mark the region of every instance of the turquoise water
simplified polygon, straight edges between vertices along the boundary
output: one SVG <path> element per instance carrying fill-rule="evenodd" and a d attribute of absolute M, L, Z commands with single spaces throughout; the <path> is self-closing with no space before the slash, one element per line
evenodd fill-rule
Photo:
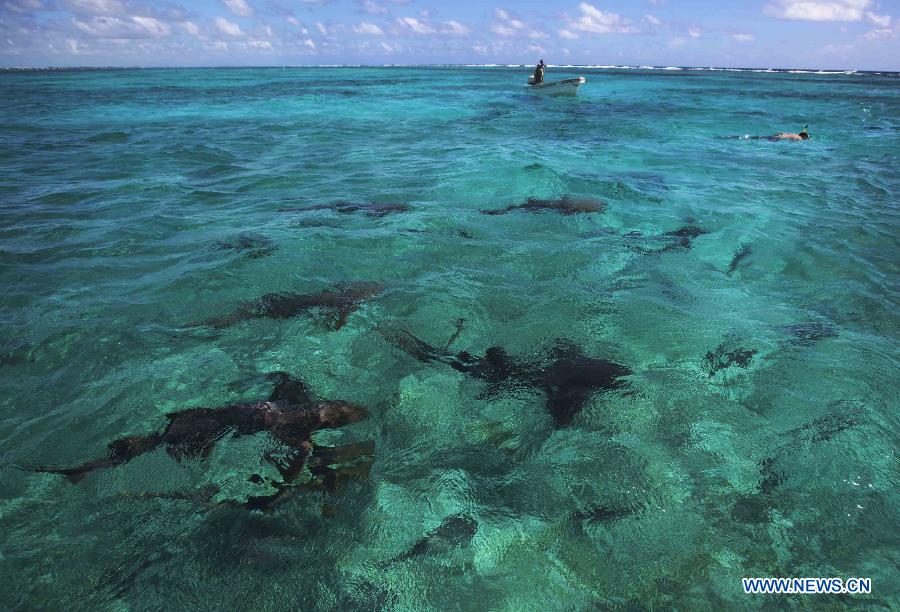
<path fill-rule="evenodd" d="M 697 609 L 900 605 L 900 518 L 897 379 L 900 80 L 896 75 L 551 69 L 547 77 L 587 76 L 578 99 L 535 98 L 523 90 L 527 68 L 325 68 L 293 69 L 12 72 L 0 74 L 0 284 L 0 607 L 7 609 L 399 609 Z M 20 467 L 77 465 L 104 455 L 109 441 L 163 429 L 168 412 L 266 399 L 273 370 L 300 376 L 316 398 L 351 400 L 369 407 L 365 421 L 314 435 L 316 446 L 375 441 L 371 473 L 330 493 L 298 492 L 268 515 L 237 506 L 268 488 L 247 477 L 274 473 L 261 456 L 284 449 L 266 433 L 224 439 L 206 459 L 174 460 L 161 448 L 114 469 L 98 470 L 78 484 Z M 626 387 L 594 394 L 569 426 L 554 427 L 539 388 L 485 394 L 485 383 L 441 363 L 424 364 L 385 341 L 383 325 L 409 330 L 432 346 L 479 355 L 497 345 L 521 361 L 540 362 L 564 339 L 589 355 L 629 367 Z M 379 282 L 382 292 L 359 304 L 338 330 L 321 309 L 285 319 L 258 318 L 218 330 L 192 326 L 272 291 L 314 294 L 355 281 Z M 746 576 L 871 577 L 873 594 L 853 597 L 744 596 L 739 579 Z M 479 212 L 564 195 L 601 200 L 603 213 Z M 408 205 L 384 216 L 327 209 L 284 212 L 340 202 Z M 726 138 L 798 130 L 808 123 L 813 139 L 800 143 Z M 665 234 L 686 227 L 707 231 L 684 242 Z"/>

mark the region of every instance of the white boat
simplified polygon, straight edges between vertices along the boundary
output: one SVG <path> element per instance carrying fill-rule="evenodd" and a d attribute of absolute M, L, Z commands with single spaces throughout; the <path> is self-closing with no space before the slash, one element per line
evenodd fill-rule
<path fill-rule="evenodd" d="M 550 82 L 545 82 L 538 84 L 533 84 L 533 77 L 530 77 L 527 87 L 531 92 L 549 95 L 559 95 L 576 96 L 579 88 L 587 81 L 584 77 L 573 78 Z"/>

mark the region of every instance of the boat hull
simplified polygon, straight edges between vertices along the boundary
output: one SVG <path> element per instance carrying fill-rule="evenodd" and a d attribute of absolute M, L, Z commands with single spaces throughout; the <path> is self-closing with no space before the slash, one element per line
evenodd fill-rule
<path fill-rule="evenodd" d="M 551 82 L 546 82 L 535 85 L 530 83 L 527 87 L 529 91 L 543 95 L 547 95 L 576 96 L 579 89 L 587 80 L 583 77 Z"/>

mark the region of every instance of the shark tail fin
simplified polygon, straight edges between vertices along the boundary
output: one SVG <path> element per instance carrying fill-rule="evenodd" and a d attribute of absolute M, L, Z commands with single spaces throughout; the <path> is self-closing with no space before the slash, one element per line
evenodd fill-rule
<path fill-rule="evenodd" d="M 421 362 L 427 364 L 437 361 L 447 363 L 451 362 L 452 356 L 448 351 L 439 349 L 418 338 L 408 331 L 393 323 L 381 323 L 376 326 L 376 331 L 389 343 Z"/>
<path fill-rule="evenodd" d="M 46 473 L 62 475 L 70 482 L 74 484 L 80 483 L 95 468 L 91 467 L 80 466 L 73 468 L 33 467 L 27 468 L 20 467 L 21 470 L 39 473 Z"/>

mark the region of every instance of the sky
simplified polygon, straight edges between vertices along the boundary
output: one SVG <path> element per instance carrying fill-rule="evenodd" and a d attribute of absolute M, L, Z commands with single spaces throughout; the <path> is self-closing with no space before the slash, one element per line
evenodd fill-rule
<path fill-rule="evenodd" d="M 900 0 L 497 0 L 189 0 L 0 0 L 0 67 L 87 66 L 263 66 L 343 64 L 532 64 L 543 58 L 549 64 L 814 68 L 900 71 Z"/>

